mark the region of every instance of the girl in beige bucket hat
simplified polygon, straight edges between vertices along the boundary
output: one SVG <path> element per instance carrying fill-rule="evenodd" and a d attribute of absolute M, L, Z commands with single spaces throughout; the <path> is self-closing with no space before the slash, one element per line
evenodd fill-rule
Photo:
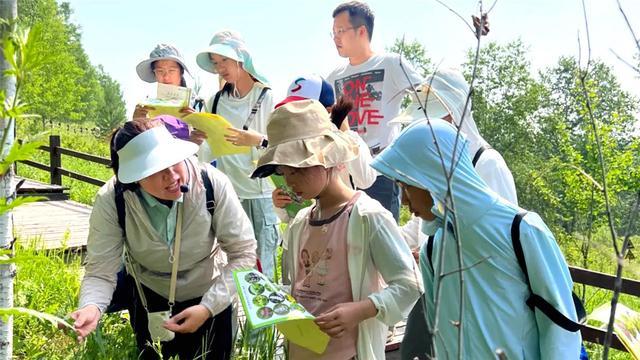
<path fill-rule="evenodd" d="M 409 249 L 404 241 L 390 212 L 362 192 L 353 190 L 338 177 L 335 168 L 358 157 L 358 143 L 333 125 L 326 110 L 319 102 L 311 100 L 289 102 L 277 108 L 270 117 L 267 131 L 270 141 L 266 153 L 258 160 L 258 165 L 252 176 L 265 177 L 275 173 L 282 176 L 297 195 L 305 199 L 316 199 L 316 205 L 300 210 L 284 234 L 282 261 L 288 272 L 284 281 L 290 283 L 292 296 L 315 316 L 317 325 L 332 338 L 321 359 L 383 359 L 387 327 L 403 319 L 415 302 L 421 292 L 421 281 Z M 318 358 L 318 355 L 289 343 L 289 359 Z M 387 285 L 384 289 L 381 285 L 382 279 Z"/>

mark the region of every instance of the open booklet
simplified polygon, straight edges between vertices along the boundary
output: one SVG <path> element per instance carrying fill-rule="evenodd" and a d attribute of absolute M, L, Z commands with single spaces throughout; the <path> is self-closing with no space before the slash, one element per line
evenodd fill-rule
<path fill-rule="evenodd" d="M 148 112 L 149 117 L 153 117 L 161 115 L 170 115 L 180 119 L 184 114 L 180 112 L 181 109 L 189 107 L 191 98 L 191 89 L 173 85 L 163 84 L 158 82 L 157 93 L 156 98 L 148 98 L 141 102 L 140 105 L 151 107 L 154 109 Z"/>
<path fill-rule="evenodd" d="M 633 357 L 635 359 L 640 359 L 640 313 L 633 310 L 618 302 L 616 310 L 614 325 L 614 330 L 616 334 L 625 347 Z M 588 320 L 597 322 L 605 327 L 608 324 L 611 310 L 611 305 L 606 303 L 596 309 L 588 316 Z"/>
<path fill-rule="evenodd" d="M 320 330 L 314 321 L 315 317 L 310 313 L 290 295 L 283 291 L 263 274 L 255 270 L 238 270 L 233 273 L 235 282 L 248 324 L 250 329 L 257 329 L 274 324 L 287 340 L 321 355 L 326 349 L 330 337 Z"/>
<path fill-rule="evenodd" d="M 192 91 L 188 88 L 177 86 L 158 83 L 157 95 L 156 98 L 149 98 L 139 104 L 153 108 L 148 112 L 148 116 L 152 118 L 161 115 L 170 115 L 183 121 L 194 128 L 207 133 L 207 142 L 214 158 L 225 155 L 249 153 L 251 148 L 247 146 L 237 146 L 225 140 L 224 135 L 228 133 L 227 129 L 233 127 L 225 118 L 219 115 L 201 112 L 195 112 L 190 114 L 181 112 L 181 110 L 189 106 Z"/>

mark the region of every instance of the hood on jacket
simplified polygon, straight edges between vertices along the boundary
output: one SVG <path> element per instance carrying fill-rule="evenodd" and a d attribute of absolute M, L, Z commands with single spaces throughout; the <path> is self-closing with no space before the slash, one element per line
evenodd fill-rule
<path fill-rule="evenodd" d="M 391 145 L 384 150 L 373 160 L 372 167 L 382 174 L 392 179 L 429 191 L 436 202 L 446 203 L 450 209 L 453 204 L 459 223 L 472 224 L 485 213 L 480 209 L 486 209 L 497 200 L 497 195 L 491 191 L 475 170 L 473 166 L 467 149 L 469 142 L 462 133 L 458 136 L 456 128 L 446 121 L 438 119 L 416 121 L 409 125 Z M 452 158 L 454 160 L 453 175 L 451 180 L 452 196 L 453 203 L 446 201 L 447 187 L 447 175 L 451 169 Z M 438 216 L 440 211 L 434 208 L 432 212 Z"/>

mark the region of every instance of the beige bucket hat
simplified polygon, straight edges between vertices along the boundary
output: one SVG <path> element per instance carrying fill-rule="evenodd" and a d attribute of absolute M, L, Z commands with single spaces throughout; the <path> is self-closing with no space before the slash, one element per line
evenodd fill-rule
<path fill-rule="evenodd" d="M 329 114 L 322 104 L 315 100 L 301 100 L 284 104 L 273 111 L 268 121 L 267 132 L 269 143 L 265 153 L 258 161 L 256 169 L 251 177 L 266 177 L 274 173 L 277 166 L 282 165 L 300 168 L 319 166 L 330 168 L 355 159 L 359 154 L 359 148 L 357 142 L 344 133 L 338 130 L 331 122 Z"/>

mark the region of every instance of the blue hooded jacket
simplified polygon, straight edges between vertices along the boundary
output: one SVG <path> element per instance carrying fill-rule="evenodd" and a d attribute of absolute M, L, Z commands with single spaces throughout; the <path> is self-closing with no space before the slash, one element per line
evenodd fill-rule
<path fill-rule="evenodd" d="M 558 326 L 538 310 L 533 311 L 524 303 L 530 294 L 524 275 L 517 261 L 512 244 L 510 230 L 513 219 L 520 209 L 492 192 L 474 169 L 466 149 L 467 141 L 460 133 L 455 157 L 456 163 L 452 180 L 452 196 L 454 211 L 448 218 L 455 217 L 458 227 L 457 239 L 461 242 L 462 265 L 458 264 L 457 245 L 453 232 L 449 227 L 443 242 L 443 228 L 438 229 L 435 235 L 431 259 L 427 259 L 425 247 L 421 251 L 421 265 L 424 282 L 427 319 L 430 329 L 437 323 L 435 338 L 435 354 L 438 359 L 458 359 L 458 329 L 454 324 L 459 320 L 460 290 L 460 268 L 471 267 L 464 271 L 464 315 L 462 319 L 462 358 L 492 359 L 497 349 L 504 350 L 508 359 L 579 359 L 582 338 L 579 332 L 569 332 Z M 430 119 L 432 129 L 426 120 L 415 122 L 408 126 L 395 141 L 374 159 L 372 166 L 383 175 L 430 192 L 436 204 L 431 212 L 442 218 L 442 206 L 445 202 L 447 190 L 446 179 L 436 145 L 437 143 L 444 159 L 445 169 L 449 171 L 457 134 L 455 128 L 444 120 Z M 529 275 L 532 291 L 541 296 L 570 319 L 577 321 L 571 293 L 573 285 L 566 262 L 551 232 L 537 214 L 529 211 L 520 224 L 520 237 Z M 435 319 L 435 305 L 440 285 L 439 314 Z"/>

